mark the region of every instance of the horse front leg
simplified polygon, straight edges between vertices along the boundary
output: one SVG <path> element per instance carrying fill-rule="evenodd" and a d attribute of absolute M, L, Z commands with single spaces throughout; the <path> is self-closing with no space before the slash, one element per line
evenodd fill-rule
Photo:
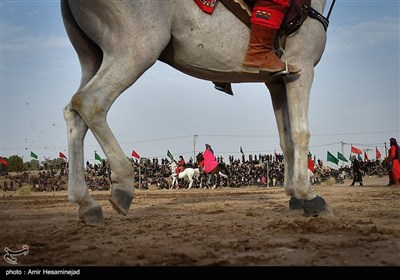
<path fill-rule="evenodd" d="M 172 177 L 172 181 L 170 187 L 170 189 L 173 189 L 175 185 L 176 180 L 176 176 L 173 175 Z"/>
<path fill-rule="evenodd" d="M 308 158 L 309 142 L 310 136 L 308 122 L 308 117 L 309 97 L 314 74 L 313 64 L 303 64 L 303 73 L 298 78 L 292 77 L 286 77 L 286 86 L 288 110 L 288 115 L 290 126 L 290 132 L 293 149 L 293 186 L 292 193 L 296 199 L 304 199 L 303 211 L 306 216 L 317 216 L 321 213 L 327 212 L 326 203 L 324 199 L 313 192 L 311 185 L 308 179 L 308 166 L 307 162 Z"/>
<path fill-rule="evenodd" d="M 106 121 L 106 115 L 115 100 L 126 88 L 130 82 L 123 83 L 124 79 L 131 80 L 124 76 L 129 73 L 128 69 L 113 69 L 118 73 L 114 73 L 109 63 L 104 62 L 100 69 L 90 82 L 73 96 L 71 103 L 73 109 L 77 111 L 91 130 L 101 147 L 106 156 L 112 171 L 111 178 L 113 183 L 109 200 L 114 209 L 120 214 L 125 215 L 127 214 L 134 196 L 134 170 L 117 141 Z M 125 65 L 116 58 L 113 62 L 117 65 Z"/>
<path fill-rule="evenodd" d="M 284 157 L 285 168 L 284 169 L 284 185 L 285 191 L 287 195 L 294 199 L 296 198 L 294 183 L 294 151 L 290 132 L 291 126 L 288 115 L 288 109 L 286 89 L 283 79 L 279 78 L 272 83 L 268 83 L 267 86 L 270 92 L 279 135 L 280 142 L 280 146 L 282 150 Z"/>
<path fill-rule="evenodd" d="M 104 219 L 101 206 L 90 195 L 88 191 L 88 187 L 85 180 L 84 159 L 84 139 L 88 129 L 87 126 L 81 117 L 76 111 L 72 110 L 70 105 L 67 105 L 64 109 L 64 118 L 65 118 L 68 131 L 69 169 L 68 177 L 68 200 L 73 203 L 77 203 L 79 206 L 79 215 L 87 225 L 96 226 L 100 226 L 104 225 Z"/>
<path fill-rule="evenodd" d="M 286 194 L 291 197 L 289 201 L 289 208 L 293 210 L 302 208 L 306 216 L 315 216 L 326 210 L 326 204 L 322 197 L 317 196 L 312 190 L 308 180 L 307 161 L 309 138 L 310 136 L 308 128 L 308 111 L 309 93 L 312 80 L 312 75 L 301 74 L 302 78 L 285 78 L 288 79 L 293 79 L 288 83 L 282 79 L 276 80 L 275 82 L 267 84 L 270 91 L 280 138 L 280 144 L 284 154 L 285 167 L 284 176 L 285 174 L 284 185 Z M 313 69 L 308 70 L 313 74 Z M 302 70 L 306 73 L 311 73 L 306 71 Z"/>

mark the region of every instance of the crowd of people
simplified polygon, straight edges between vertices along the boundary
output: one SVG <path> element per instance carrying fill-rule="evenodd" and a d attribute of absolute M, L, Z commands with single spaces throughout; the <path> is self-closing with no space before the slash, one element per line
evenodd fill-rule
<path fill-rule="evenodd" d="M 221 177 L 221 187 L 242 187 L 247 186 L 276 187 L 283 186 L 284 174 L 284 158 L 282 154 L 261 154 L 257 155 L 249 155 L 248 158 L 237 159 L 230 155 L 226 163 L 221 155 L 215 157 L 218 162 L 225 164 L 230 174 L 229 178 Z M 15 190 L 24 185 L 30 185 L 33 191 L 44 192 L 67 190 L 68 174 L 68 163 L 57 169 L 34 171 L 25 171 L 6 175 L 0 188 L 5 191 L 10 191 Z M 161 159 L 155 158 L 140 161 L 136 159 L 131 159 L 131 163 L 135 171 L 135 177 L 134 184 L 136 188 L 147 189 L 152 185 L 160 189 L 171 187 L 171 172 L 170 165 L 171 159 L 166 157 Z M 92 164 L 86 161 L 85 177 L 89 190 L 109 190 L 113 183 L 111 174 L 112 172 L 106 161 L 101 164 Z M 331 177 L 341 182 L 346 178 L 355 178 L 352 165 L 347 165 L 338 169 L 334 169 L 324 165 L 321 160 L 317 160 L 315 167 L 315 177 L 311 183 L 317 185 Z M 359 168 L 361 176 L 370 175 L 375 175 L 388 176 L 388 170 L 386 162 L 378 160 L 365 160 L 359 162 Z M 182 158 L 185 167 L 197 168 L 198 164 L 191 157 L 186 161 Z M 183 178 L 179 182 L 181 188 L 187 187 L 188 182 Z M 200 182 L 196 179 L 193 188 L 200 187 Z"/>

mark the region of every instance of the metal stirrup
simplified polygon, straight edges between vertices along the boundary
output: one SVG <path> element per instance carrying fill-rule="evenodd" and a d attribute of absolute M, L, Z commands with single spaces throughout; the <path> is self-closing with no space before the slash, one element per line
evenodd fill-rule
<path fill-rule="evenodd" d="M 272 74 L 271 77 L 275 77 L 283 75 L 287 75 L 290 74 L 289 69 L 288 71 L 288 66 L 286 54 L 283 48 L 281 47 L 274 52 L 281 51 L 282 53 L 283 60 L 285 64 L 285 69 Z"/>

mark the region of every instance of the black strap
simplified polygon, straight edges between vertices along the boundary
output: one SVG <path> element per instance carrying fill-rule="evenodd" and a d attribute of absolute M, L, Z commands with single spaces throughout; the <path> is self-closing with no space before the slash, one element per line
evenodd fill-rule
<path fill-rule="evenodd" d="M 326 33 L 329 24 L 329 20 L 317 11 L 311 7 L 305 5 L 302 7 L 303 11 L 307 12 L 307 13 L 310 17 L 315 19 L 319 21 L 320 21 L 324 28 L 324 29 Z"/>

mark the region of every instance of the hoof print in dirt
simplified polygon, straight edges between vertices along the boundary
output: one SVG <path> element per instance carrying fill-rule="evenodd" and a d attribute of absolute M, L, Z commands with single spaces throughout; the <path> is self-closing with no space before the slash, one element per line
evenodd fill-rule
<path fill-rule="evenodd" d="M 289 206 L 290 210 L 302 210 L 304 205 L 304 199 L 299 199 L 292 197 L 291 197 L 289 201 Z"/>
<path fill-rule="evenodd" d="M 126 191 L 118 188 L 114 188 L 111 195 L 109 198 L 109 201 L 112 205 L 115 210 L 120 214 L 125 215 L 123 216 L 127 215 L 129 209 L 132 201 L 133 200 L 133 196 Z"/>
<path fill-rule="evenodd" d="M 313 199 L 309 200 L 305 200 L 303 206 L 304 214 L 307 217 L 313 216 L 311 217 L 316 217 L 323 212 L 325 212 L 327 211 L 326 204 L 325 200 L 321 197 L 319 196 L 317 196 Z"/>

